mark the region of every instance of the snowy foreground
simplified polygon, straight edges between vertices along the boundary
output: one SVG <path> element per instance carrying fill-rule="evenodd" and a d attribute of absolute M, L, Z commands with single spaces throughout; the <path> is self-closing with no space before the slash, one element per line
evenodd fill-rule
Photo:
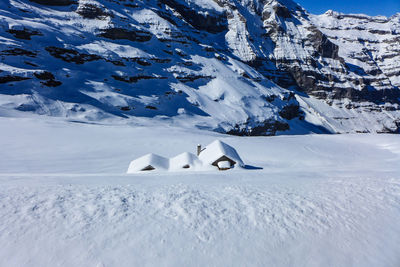
<path fill-rule="evenodd" d="M 364 266 L 400 266 L 400 135 L 322 135 L 243 138 L 221 135 L 214 133 L 173 128 L 92 125 L 33 118 L 0 118 L 0 266 Z M 186 171 L 130 175 L 124 174 L 131 160 L 150 152 L 171 158 L 183 151 L 195 151 L 197 143 L 207 144 L 217 138 L 235 147 L 249 169 L 241 170 L 198 172 Z"/>

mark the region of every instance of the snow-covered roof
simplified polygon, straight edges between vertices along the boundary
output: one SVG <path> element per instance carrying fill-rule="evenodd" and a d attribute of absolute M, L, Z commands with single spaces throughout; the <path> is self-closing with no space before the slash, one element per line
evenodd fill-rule
<path fill-rule="evenodd" d="M 154 168 L 154 169 L 163 170 L 167 170 L 169 167 L 169 161 L 168 159 L 158 155 L 151 153 L 132 161 L 128 169 L 127 173 L 133 173 L 141 171 L 146 168 L 150 166 Z"/>
<path fill-rule="evenodd" d="M 210 170 L 214 169 L 213 165 L 223 169 L 236 163 L 236 166 L 244 167 L 245 166 L 242 160 L 234 148 L 223 142 L 216 140 L 204 148 L 204 150 L 197 156 L 191 153 L 187 152 L 182 153 L 172 158 L 168 159 L 158 155 L 151 153 L 132 161 L 128 169 L 127 173 L 135 173 L 148 170 L 169 171 L 175 171 L 187 169 L 194 170 Z M 220 166 L 217 165 L 219 160 L 226 161 Z M 227 165 L 226 162 L 232 163 Z"/>
<path fill-rule="evenodd" d="M 199 160 L 197 156 L 193 154 L 188 152 L 184 152 L 170 159 L 169 164 L 169 168 L 172 170 L 177 170 L 187 167 L 185 166 L 190 166 L 190 168 L 194 168 L 202 165 L 201 161 Z"/>
<path fill-rule="evenodd" d="M 217 160 L 224 156 L 225 156 L 234 161 L 240 166 L 243 167 L 245 166 L 242 160 L 235 149 L 229 145 L 219 140 L 215 140 L 215 141 L 205 147 L 203 151 L 200 153 L 199 158 L 204 164 L 212 164 Z"/>

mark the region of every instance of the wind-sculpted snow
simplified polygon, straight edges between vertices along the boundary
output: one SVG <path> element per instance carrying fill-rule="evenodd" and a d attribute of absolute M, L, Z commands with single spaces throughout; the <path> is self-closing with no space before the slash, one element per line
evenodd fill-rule
<path fill-rule="evenodd" d="M 382 265 L 395 267 L 399 260 L 398 254 L 399 228 L 396 222 L 400 217 L 400 197 L 398 193 L 400 187 L 397 182 L 385 179 L 332 179 L 306 184 L 299 188 L 292 185 L 273 184 L 257 185 L 228 185 L 224 183 L 212 186 L 180 184 L 146 188 L 134 185 L 89 186 L 85 185 L 53 186 L 4 186 L 4 180 L 0 191 L 0 218 L 2 223 L 0 227 L 1 265 L 20 265 L 26 263 L 43 266 L 70 265 L 130 266 L 134 264 L 152 266 L 161 264 L 165 266 L 184 265 L 195 266 L 220 264 L 262 266 L 267 263 L 277 266 L 286 266 L 296 263 L 296 266 L 318 266 L 332 262 L 336 265 L 371 266 Z M 301 251 L 308 251 L 306 258 Z"/>
<path fill-rule="evenodd" d="M 6 125 L 0 135 L 0 191 L 0 266 L 206 266 L 363 266 L 382 266 L 395 267 L 399 265 L 400 223 L 400 142 L 396 135 L 318 135 L 263 137 L 234 137 L 210 132 L 162 126 L 139 127 L 80 124 L 36 118 L 0 118 L 1 125 Z M 144 153 L 154 152 L 169 157 L 191 148 L 195 151 L 197 143 L 207 144 L 216 138 L 221 138 L 234 146 L 245 162 L 254 167 L 226 171 L 163 173 L 154 172 L 126 175 L 125 171 L 131 159 Z"/>
<path fill-rule="evenodd" d="M 391 18 L 339 14 L 332 12 L 319 16 L 311 15 L 293 1 L 271 0 L 266 1 L 162 0 L 125 1 L 103 0 L 58 1 L 30 0 L 7 0 L 0 3 L 0 105 L 3 109 L 70 118 L 74 120 L 99 122 L 106 120 L 136 122 L 152 118 L 176 122 L 190 120 L 192 127 L 239 135 L 274 135 L 278 133 L 339 132 L 398 132 L 400 124 L 398 53 L 399 49 L 399 15 Z M 307 105 L 303 105 L 302 98 L 306 98 Z"/>

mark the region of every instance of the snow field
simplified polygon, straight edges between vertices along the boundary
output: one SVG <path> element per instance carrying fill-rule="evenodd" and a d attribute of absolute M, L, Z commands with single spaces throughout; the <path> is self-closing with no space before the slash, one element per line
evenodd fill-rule
<path fill-rule="evenodd" d="M 242 138 L 163 126 L 137 127 L 118 125 L 87 125 L 36 117 L 21 119 L 0 118 L 0 266 L 331 266 L 400 266 L 400 224 L 400 141 L 398 135 L 321 135 Z M 236 169 L 223 172 L 151 173 L 131 175 L 124 174 L 131 159 L 152 151 L 168 158 L 192 147 L 194 152 L 198 143 L 206 144 L 216 139 L 220 139 L 236 148 L 245 163 L 258 168 L 253 170 Z"/>
<path fill-rule="evenodd" d="M 395 223 L 399 218 L 399 182 L 371 178 L 333 179 L 316 183 L 309 179 L 300 184 L 291 177 L 284 182 L 264 181 L 263 185 L 239 185 L 235 182 L 211 182 L 212 186 L 204 185 L 184 183 L 183 179 L 177 184 L 157 186 L 129 185 L 67 185 L 2 187 L 0 196 L 2 208 L 0 217 L 2 221 L 0 240 L 1 266 L 63 266 L 70 265 L 111 266 L 154 265 L 174 266 L 178 265 L 199 266 L 203 265 L 262 266 L 268 263 L 272 266 L 396 266 L 398 262 L 399 226 Z"/>

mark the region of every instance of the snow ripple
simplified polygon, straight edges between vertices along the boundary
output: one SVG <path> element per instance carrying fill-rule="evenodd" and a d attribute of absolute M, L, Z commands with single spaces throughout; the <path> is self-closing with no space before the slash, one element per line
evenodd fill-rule
<path fill-rule="evenodd" d="M 4 249 L 0 253 L 0 265 L 4 266 L 4 254 L 15 246 L 25 246 L 28 239 L 33 244 L 53 243 L 53 250 L 61 249 L 54 240 L 74 244 L 78 256 L 70 261 L 83 262 L 82 256 L 78 251 L 81 243 L 90 243 L 91 258 L 103 258 L 104 262 L 113 263 L 113 255 L 130 251 L 144 251 L 148 248 L 154 249 L 154 257 L 150 259 L 142 256 L 138 263 L 153 265 L 164 257 L 166 243 L 171 245 L 168 236 L 174 236 L 174 247 L 184 251 L 190 243 L 192 250 L 202 249 L 202 253 L 219 254 L 220 250 L 210 251 L 212 246 L 234 250 L 232 242 L 240 242 L 249 245 L 248 250 L 255 246 L 262 246 L 276 252 L 286 242 L 300 243 L 293 251 L 308 250 L 317 243 L 339 253 L 347 249 L 356 249 L 356 254 L 361 257 L 354 262 L 372 266 L 378 261 L 384 261 L 384 266 L 394 266 L 400 260 L 396 250 L 399 246 L 388 246 L 387 250 L 377 256 L 376 247 L 384 248 L 389 242 L 400 241 L 399 233 L 400 227 L 389 223 L 400 219 L 400 184 L 397 179 L 343 178 L 321 181 L 309 186 L 300 187 L 276 185 L 265 186 L 229 185 L 204 186 L 180 184 L 152 187 L 130 185 L 122 186 L 93 186 L 83 185 L 27 187 L 1 187 L 0 192 L 0 246 Z M 301 256 L 295 252 L 290 255 L 295 262 Z M 29 252 L 16 259 L 16 263 L 28 256 Z M 334 243 L 338 239 L 346 240 L 340 245 Z M 189 258 L 182 258 L 180 263 L 188 263 Z M 134 252 L 127 262 L 134 262 Z M 268 258 L 259 251 L 260 259 Z M 343 263 L 347 263 L 348 258 L 343 257 Z M 32 257 L 45 265 L 49 264 Z"/>

